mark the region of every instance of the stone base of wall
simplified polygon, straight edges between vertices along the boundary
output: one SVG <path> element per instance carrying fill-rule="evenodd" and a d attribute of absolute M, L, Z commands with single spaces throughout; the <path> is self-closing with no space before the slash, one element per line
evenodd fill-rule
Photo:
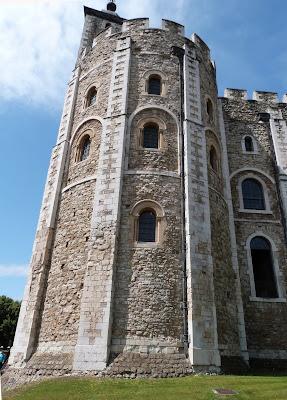
<path fill-rule="evenodd" d="M 100 374 L 101 376 L 125 378 L 157 378 L 180 377 L 192 374 L 193 371 L 188 359 L 182 354 L 144 354 L 125 352 L 118 355 L 108 367 Z"/>
<path fill-rule="evenodd" d="M 238 356 L 221 356 L 221 373 L 224 374 L 240 375 L 244 375 L 249 374 L 250 370 L 249 366 L 242 357 Z"/>
<path fill-rule="evenodd" d="M 251 358 L 250 361 L 250 366 L 251 372 L 256 370 L 259 369 L 263 369 L 271 371 L 273 370 L 276 371 L 285 371 L 287 375 L 287 359 L 269 359 L 255 358 Z"/>
<path fill-rule="evenodd" d="M 35 353 L 23 368 L 17 368 L 9 367 L 5 369 L 2 374 L 2 384 L 3 390 L 10 390 L 29 382 L 39 381 L 45 378 L 49 378 L 55 376 L 63 376 L 71 373 L 73 364 L 73 354 L 58 353 L 57 355 L 49 353 Z"/>

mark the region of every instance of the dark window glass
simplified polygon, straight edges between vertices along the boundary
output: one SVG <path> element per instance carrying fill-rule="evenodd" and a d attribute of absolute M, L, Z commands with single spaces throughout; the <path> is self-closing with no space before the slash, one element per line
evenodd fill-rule
<path fill-rule="evenodd" d="M 146 148 L 158 148 L 158 128 L 155 126 L 147 126 L 144 128 L 143 147 Z"/>
<path fill-rule="evenodd" d="M 261 237 L 256 237 L 251 240 L 250 244 L 252 259 L 254 280 L 256 293 L 256 297 L 273 298 L 278 297 L 277 289 L 275 280 L 274 273 L 270 243 L 265 239 Z"/>
<path fill-rule="evenodd" d="M 253 146 L 252 139 L 249 137 L 245 137 L 245 150 L 248 151 L 253 151 Z"/>
<path fill-rule="evenodd" d="M 215 158 L 214 151 L 212 148 L 210 151 L 210 164 L 213 169 L 215 169 Z"/>
<path fill-rule="evenodd" d="M 91 92 L 89 100 L 89 106 L 91 106 L 96 102 L 97 92 L 95 89 Z"/>
<path fill-rule="evenodd" d="M 150 78 L 149 81 L 148 92 L 149 94 L 160 95 L 160 79 L 156 78 Z"/>
<path fill-rule="evenodd" d="M 246 209 L 255 209 L 260 210 L 265 209 L 262 188 L 260 183 L 254 180 L 250 179 L 247 179 L 242 182 L 242 191 L 244 207 Z"/>
<path fill-rule="evenodd" d="M 83 160 L 87 159 L 89 155 L 91 142 L 90 143 L 90 138 L 88 138 L 84 141 L 83 145 L 81 157 L 81 160 Z"/>
<path fill-rule="evenodd" d="M 213 170 L 217 171 L 218 166 L 217 163 L 217 156 L 216 151 L 213 146 L 212 146 L 209 153 L 209 161 L 211 166 Z"/>
<path fill-rule="evenodd" d="M 138 241 L 141 242 L 155 242 L 156 226 L 156 218 L 155 214 L 151 211 L 145 211 L 140 214 L 139 219 L 139 226 Z"/>

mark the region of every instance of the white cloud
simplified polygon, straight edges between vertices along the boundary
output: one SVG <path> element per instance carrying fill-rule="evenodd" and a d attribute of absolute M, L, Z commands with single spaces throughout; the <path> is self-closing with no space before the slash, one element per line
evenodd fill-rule
<path fill-rule="evenodd" d="M 26 105 L 44 106 L 48 108 L 61 108 L 63 101 L 67 84 L 74 66 L 84 21 L 83 3 L 78 1 L 71 2 L 61 1 L 44 2 L 40 0 L 14 0 L 8 4 L 5 0 L 1 0 L 0 29 L 1 33 L 0 42 L 0 103 L 4 105 L 6 101 L 20 100 Z M 128 0 L 124 2 L 117 2 L 118 14 L 128 19 L 143 16 L 150 17 L 150 26 L 161 26 L 161 18 L 173 17 L 176 13 L 181 13 L 183 1 L 176 5 L 172 5 L 171 1 L 157 0 L 150 0 L 140 1 Z M 106 1 L 98 0 L 87 0 L 84 5 L 100 10 L 106 6 Z"/>
<path fill-rule="evenodd" d="M 0 277 L 17 277 L 26 276 L 27 274 L 29 265 L 25 265 L 9 264 L 6 265 L 0 264 Z"/>

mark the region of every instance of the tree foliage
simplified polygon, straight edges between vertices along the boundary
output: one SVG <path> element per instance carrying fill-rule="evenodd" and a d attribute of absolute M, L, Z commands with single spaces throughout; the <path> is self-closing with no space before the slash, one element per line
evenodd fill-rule
<path fill-rule="evenodd" d="M 14 338 L 16 327 L 19 314 L 21 302 L 17 301 L 5 296 L 0 296 L 0 346 L 8 347 L 6 346 L 10 345 L 11 347 Z"/>

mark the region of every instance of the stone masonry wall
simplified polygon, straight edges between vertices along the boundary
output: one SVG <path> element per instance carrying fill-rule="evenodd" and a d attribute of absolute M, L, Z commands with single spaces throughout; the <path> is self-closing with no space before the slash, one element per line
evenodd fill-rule
<path fill-rule="evenodd" d="M 137 349 L 139 345 L 152 347 L 150 351 L 161 351 L 159 347 L 166 347 L 170 341 L 175 347 L 175 343 L 181 341 L 182 329 L 182 311 L 180 306 L 182 298 L 181 275 L 181 258 L 180 249 L 181 227 L 180 192 L 180 181 L 177 177 L 162 176 L 161 174 L 151 175 L 147 172 L 141 175 L 125 175 L 122 202 L 122 212 L 119 242 L 119 253 L 116 277 L 114 317 L 112 340 L 114 351 L 126 344 Z M 148 199 L 158 202 L 166 213 L 164 218 L 166 227 L 162 233 L 164 237 L 162 245 L 157 246 L 146 244 L 140 247 L 136 247 L 136 239 L 133 235 L 133 228 L 130 216 L 131 209 L 139 201 Z"/>
<path fill-rule="evenodd" d="M 83 285 L 83 281 L 86 268 L 87 258 L 87 251 L 90 234 L 90 223 L 95 183 L 93 181 L 78 185 L 63 193 L 58 215 L 50 271 L 48 277 L 44 308 L 42 313 L 41 324 L 39 327 L 40 332 L 38 341 L 41 351 L 58 351 L 62 348 L 75 346 L 77 337 L 79 318 L 79 308 Z"/>
<path fill-rule="evenodd" d="M 232 98 L 222 99 L 224 119 L 227 139 L 228 156 L 231 176 L 231 186 L 233 201 L 233 209 L 235 220 L 236 236 L 245 319 L 248 350 L 251 358 L 272 358 L 277 359 L 286 357 L 286 336 L 283 331 L 282 323 L 287 317 L 287 310 L 286 299 L 251 299 L 251 284 L 249 270 L 247 240 L 251 235 L 265 235 L 276 247 L 276 251 L 273 247 L 273 265 L 278 265 L 279 275 L 277 279 L 281 295 L 286 296 L 286 283 L 287 279 L 286 260 L 286 248 L 284 242 L 284 234 L 278 202 L 278 198 L 270 156 L 270 147 L 265 126 L 258 123 L 258 112 L 269 112 L 270 103 L 274 109 L 276 104 L 263 101 L 254 101 L 235 99 L 230 89 Z M 241 190 L 240 181 L 248 175 L 261 180 L 266 188 L 266 210 L 261 211 L 244 210 L 240 202 Z M 251 135 L 256 143 L 257 151 L 247 154 L 242 149 L 242 139 L 246 135 Z"/>

